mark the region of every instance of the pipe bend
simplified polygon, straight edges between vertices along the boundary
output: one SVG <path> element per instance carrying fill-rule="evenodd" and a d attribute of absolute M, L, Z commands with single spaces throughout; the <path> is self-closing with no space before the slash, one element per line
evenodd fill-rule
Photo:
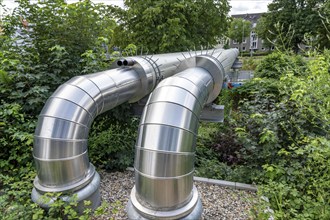
<path fill-rule="evenodd" d="M 140 87 L 140 83 L 138 75 L 134 70 L 121 70 L 115 69 L 84 76 L 75 77 L 68 81 L 57 89 L 47 101 L 39 116 L 34 136 L 34 141 L 33 156 L 35 161 L 37 172 L 37 176 L 35 180 L 35 184 L 36 189 L 42 192 L 50 192 L 58 190 L 74 190 L 89 182 L 94 176 L 95 170 L 89 161 L 87 149 L 88 135 L 91 124 L 96 116 L 130 99 Z"/>
<path fill-rule="evenodd" d="M 194 156 L 199 117 L 202 109 L 208 97 L 208 91 L 211 91 L 213 84 L 212 76 L 207 70 L 198 67 L 194 67 L 185 70 L 177 75 L 163 80 L 156 88 L 150 96 L 141 119 L 137 144 L 135 160 L 136 190 L 137 198 L 143 199 L 143 203 L 147 204 L 157 210 L 168 209 L 185 205 L 190 199 L 193 186 L 192 179 L 194 168 Z"/>
<path fill-rule="evenodd" d="M 135 164 L 135 187 L 132 191 L 131 198 L 133 209 L 137 209 L 141 216 L 147 216 L 151 212 L 155 216 L 159 210 L 165 211 L 164 217 L 171 219 L 178 219 L 190 212 L 182 208 L 189 204 L 195 206 L 198 200 L 192 200 L 193 188 L 194 156 L 198 126 L 201 111 L 205 104 L 212 102 L 220 92 L 225 70 L 221 62 L 211 55 L 200 55 L 202 56 L 191 57 L 180 63 L 177 74 L 160 82 L 150 95 L 142 114 L 136 145 Z M 222 51 L 218 51 L 217 57 L 221 56 Z M 229 54 L 235 55 L 235 51 Z"/>

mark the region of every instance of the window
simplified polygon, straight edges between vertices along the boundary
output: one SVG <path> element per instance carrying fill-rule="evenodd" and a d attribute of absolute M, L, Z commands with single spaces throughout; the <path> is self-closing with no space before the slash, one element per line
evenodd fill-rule
<path fill-rule="evenodd" d="M 252 41 L 257 41 L 258 39 L 258 38 L 255 32 L 251 32 L 250 39 Z"/>
<path fill-rule="evenodd" d="M 234 43 L 232 44 L 237 44 L 239 43 L 235 40 L 231 41 Z"/>
<path fill-rule="evenodd" d="M 244 38 L 242 42 L 243 43 L 245 44 L 246 42 L 246 38 Z"/>
<path fill-rule="evenodd" d="M 245 51 L 246 51 L 246 47 L 242 47 L 242 50 Z"/>

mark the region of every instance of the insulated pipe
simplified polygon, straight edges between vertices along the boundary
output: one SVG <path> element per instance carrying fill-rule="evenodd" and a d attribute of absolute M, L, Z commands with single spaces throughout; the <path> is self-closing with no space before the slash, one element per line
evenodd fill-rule
<path fill-rule="evenodd" d="M 142 82 L 137 72 L 131 68 L 125 68 L 121 69 L 115 69 L 84 76 L 75 77 L 59 87 L 47 101 L 39 116 L 37 127 L 35 131 L 33 155 L 37 172 L 37 176 L 34 181 L 34 188 L 32 194 L 32 200 L 46 209 L 50 205 L 41 200 L 43 194 L 47 192 L 73 192 L 77 194 L 79 203 L 78 210 L 82 211 L 84 206 L 82 201 L 87 199 L 93 202 L 91 208 L 96 208 L 100 203 L 99 187 L 100 179 L 94 167 L 89 161 L 87 147 L 89 129 L 95 117 L 100 114 L 134 97 L 142 87 Z"/>
<path fill-rule="evenodd" d="M 135 64 L 135 60 L 133 59 L 125 59 L 123 63 L 125 67 L 126 66 L 133 66 Z"/>
<path fill-rule="evenodd" d="M 129 66 L 88 75 L 75 77 L 59 87 L 47 101 L 39 117 L 35 133 L 33 155 L 35 161 L 37 173 L 34 183 L 34 188 L 32 192 L 32 200 L 46 208 L 50 205 L 39 199 L 43 194 L 49 192 L 68 192 L 78 194 L 78 202 L 87 198 L 92 201 L 92 208 L 96 208 L 100 202 L 99 187 L 100 179 L 93 165 L 89 162 L 87 150 L 87 142 L 89 129 L 93 121 L 96 116 L 117 106 L 124 102 L 134 102 L 149 94 L 162 79 L 171 76 L 176 73 L 177 68 L 190 53 L 180 53 L 159 55 L 148 57 L 133 57 L 127 59 L 132 59 Z M 119 61 L 115 64 L 123 65 L 124 60 Z M 80 210 L 84 207 L 78 207 Z"/>
<path fill-rule="evenodd" d="M 50 192 L 73 192 L 78 195 L 83 195 L 78 201 L 87 198 L 92 198 L 93 208 L 98 207 L 100 198 L 98 190 L 99 188 L 99 176 L 96 172 L 94 167 L 89 161 L 87 148 L 88 132 L 93 121 L 96 116 L 113 108 L 127 101 L 132 102 L 140 99 L 150 93 L 161 78 L 175 73 L 171 70 L 162 69 L 156 62 L 163 63 L 162 59 L 169 59 L 176 60 L 176 65 L 179 65 L 182 54 L 167 54 L 161 59 L 154 60 L 150 57 L 133 57 L 129 59 L 130 67 L 124 67 L 88 75 L 75 77 L 59 87 L 47 101 L 40 114 L 34 136 L 34 144 L 33 155 L 36 166 L 37 175 L 34 181 L 34 188 L 32 192 L 32 200 L 44 207 L 48 207 L 48 204 L 40 200 L 41 196 L 45 193 Z M 122 66 L 125 60 L 118 60 L 117 65 Z"/>
<path fill-rule="evenodd" d="M 162 81 L 151 94 L 145 107 L 141 120 L 136 144 L 135 165 L 135 185 L 132 190 L 130 200 L 127 206 L 128 215 L 130 219 L 199 219 L 202 213 L 202 206 L 196 189 L 193 184 L 194 163 L 196 139 L 201 111 L 204 105 L 213 101 L 220 92 L 224 75 L 230 68 L 238 54 L 238 50 L 231 50 L 225 53 L 220 52 L 214 56 L 199 56 L 186 60 L 179 68 L 186 69 L 178 74 Z"/>
<path fill-rule="evenodd" d="M 94 173 L 93 168 L 89 163 L 87 152 L 87 144 L 88 132 L 94 118 L 98 115 L 128 100 L 136 94 L 141 85 L 138 74 L 133 70 L 123 70 L 116 69 L 89 75 L 75 77 L 59 87 L 47 101 L 39 116 L 38 122 L 34 137 L 34 145 L 33 154 L 35 161 L 38 175 L 36 181 L 37 188 L 48 187 L 54 192 L 59 191 L 68 190 L 75 187 L 81 181 L 86 181 L 85 178 L 91 178 Z"/>

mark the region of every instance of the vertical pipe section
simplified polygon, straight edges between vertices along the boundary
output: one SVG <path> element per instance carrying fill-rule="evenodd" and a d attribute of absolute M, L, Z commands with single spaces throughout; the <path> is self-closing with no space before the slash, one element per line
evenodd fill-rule
<path fill-rule="evenodd" d="M 153 210 L 168 211 L 175 209 L 181 208 L 188 204 L 192 198 L 194 165 L 194 156 L 197 132 L 199 121 L 199 115 L 213 85 L 212 76 L 204 69 L 196 67 L 184 71 L 180 74 L 176 76 L 163 81 L 159 85 L 152 94 L 145 108 L 145 111 L 139 129 L 139 136 L 136 146 L 135 174 L 136 186 L 136 196 L 138 201 L 142 201 L 146 207 Z M 186 215 L 189 209 L 181 215 Z"/>
<path fill-rule="evenodd" d="M 131 199 L 127 206 L 128 215 L 130 219 L 197 219 L 201 216 L 202 210 L 197 191 L 193 184 L 194 163 L 196 139 L 201 111 L 204 105 L 213 101 L 220 92 L 223 78 L 225 71 L 221 63 L 214 57 L 206 55 L 191 58 L 182 63 L 184 71 L 162 81 L 151 94 L 145 108 L 140 122 L 138 138 L 136 144 L 135 167 L 135 186 L 131 193 Z M 219 52 L 218 56 L 222 56 Z M 218 86 L 220 83 L 220 91 Z"/>

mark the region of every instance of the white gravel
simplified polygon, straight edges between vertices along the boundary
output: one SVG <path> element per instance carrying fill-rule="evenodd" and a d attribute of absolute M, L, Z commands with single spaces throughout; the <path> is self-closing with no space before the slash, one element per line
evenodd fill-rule
<path fill-rule="evenodd" d="M 256 196 L 255 192 L 238 190 L 204 182 L 195 181 L 195 184 L 201 197 L 203 205 L 203 210 L 202 219 L 209 220 L 236 220 L 251 219 L 249 212 L 255 200 Z M 130 171 L 120 172 L 113 172 L 109 173 L 104 171 L 100 171 L 101 181 L 100 193 L 103 201 L 107 202 L 106 213 L 100 216 L 95 217 L 94 219 L 127 219 L 127 215 L 125 211 L 125 207 L 129 199 L 130 192 L 134 185 L 134 172 Z"/>

